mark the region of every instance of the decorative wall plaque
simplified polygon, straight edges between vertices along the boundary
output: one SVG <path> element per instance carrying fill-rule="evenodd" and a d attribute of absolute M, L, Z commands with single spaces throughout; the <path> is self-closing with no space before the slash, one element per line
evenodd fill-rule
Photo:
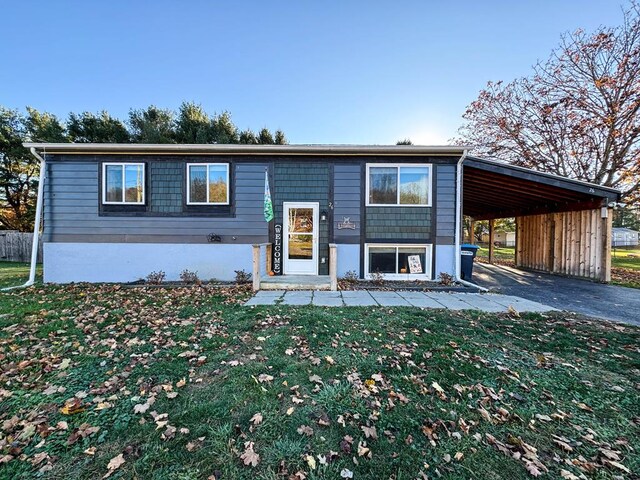
<path fill-rule="evenodd" d="M 343 221 L 337 223 L 337 228 L 340 230 L 344 229 L 348 229 L 355 230 L 356 228 L 356 224 L 350 221 L 350 217 L 343 217 Z"/>

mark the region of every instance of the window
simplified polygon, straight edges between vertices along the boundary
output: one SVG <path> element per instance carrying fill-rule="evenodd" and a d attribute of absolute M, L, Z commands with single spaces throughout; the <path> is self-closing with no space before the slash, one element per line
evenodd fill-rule
<path fill-rule="evenodd" d="M 366 277 L 370 278 L 372 273 L 378 272 L 383 274 L 385 278 L 414 280 L 412 279 L 427 279 L 431 278 L 431 245 L 386 245 L 372 244 L 366 246 L 366 254 L 365 261 Z"/>
<path fill-rule="evenodd" d="M 144 204 L 145 200 L 145 165 L 142 163 L 103 163 L 103 204 Z"/>
<path fill-rule="evenodd" d="M 431 166 L 423 164 L 394 165 L 390 164 L 367 164 L 367 205 L 394 205 L 417 206 L 431 206 Z"/>
<path fill-rule="evenodd" d="M 199 163 L 197 164 L 187 164 L 187 204 L 196 205 L 225 205 L 229 204 L 229 164 L 207 164 Z"/>

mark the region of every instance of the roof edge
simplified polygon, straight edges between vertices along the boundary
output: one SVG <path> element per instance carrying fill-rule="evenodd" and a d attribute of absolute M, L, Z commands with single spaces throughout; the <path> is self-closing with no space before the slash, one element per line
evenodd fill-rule
<path fill-rule="evenodd" d="M 615 194 L 619 200 L 621 197 L 621 191 L 618 189 L 571 178 L 566 177 L 559 175 L 535 170 L 528 168 L 510 164 L 494 160 L 471 156 L 467 156 L 464 161 L 464 163 L 470 163 L 477 162 L 496 167 L 500 167 L 518 172 L 520 172 L 559 181 L 597 190 L 603 191 Z M 599 195 L 603 197 L 607 195 Z"/>
<path fill-rule="evenodd" d="M 27 148 L 34 148 L 46 153 L 58 154 L 63 153 L 90 153 L 101 154 L 114 153 L 118 154 L 129 153 L 154 153 L 158 154 L 185 153 L 208 154 L 242 154 L 265 155 L 277 154 L 300 155 L 445 155 L 463 155 L 470 147 L 462 146 L 436 145 L 432 146 L 412 145 L 330 145 L 326 144 L 272 145 L 216 144 L 141 144 L 133 143 L 129 144 L 115 143 L 42 143 L 26 142 L 22 145 Z"/>

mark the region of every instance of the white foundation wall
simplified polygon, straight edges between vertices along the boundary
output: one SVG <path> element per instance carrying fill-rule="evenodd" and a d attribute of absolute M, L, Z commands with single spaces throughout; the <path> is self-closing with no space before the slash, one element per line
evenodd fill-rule
<path fill-rule="evenodd" d="M 165 271 L 167 281 L 179 280 L 179 273 L 185 269 L 196 272 L 201 280 L 215 279 L 228 281 L 235 279 L 235 270 L 243 270 L 252 273 L 252 245 L 246 244 L 233 245 L 229 244 L 162 244 L 140 243 L 44 243 L 44 281 L 55 283 L 86 282 L 129 282 L 144 278 L 153 271 Z"/>
<path fill-rule="evenodd" d="M 359 277 L 360 271 L 360 245 L 355 244 L 337 244 L 337 274 L 339 278 L 344 276 L 349 271 L 354 271 Z"/>
<path fill-rule="evenodd" d="M 439 281 L 439 275 L 443 272 L 455 276 L 455 245 L 435 245 L 435 281 Z"/>

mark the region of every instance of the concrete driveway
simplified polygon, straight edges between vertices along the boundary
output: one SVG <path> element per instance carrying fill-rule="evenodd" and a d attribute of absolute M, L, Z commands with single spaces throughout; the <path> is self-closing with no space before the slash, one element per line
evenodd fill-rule
<path fill-rule="evenodd" d="M 571 311 L 592 317 L 600 318 L 632 324 L 640 325 L 640 290 L 576 279 L 534 272 L 528 272 L 504 266 L 475 263 L 472 281 L 477 284 L 503 294 L 521 297 L 532 301 L 539 302 L 563 310 Z"/>

